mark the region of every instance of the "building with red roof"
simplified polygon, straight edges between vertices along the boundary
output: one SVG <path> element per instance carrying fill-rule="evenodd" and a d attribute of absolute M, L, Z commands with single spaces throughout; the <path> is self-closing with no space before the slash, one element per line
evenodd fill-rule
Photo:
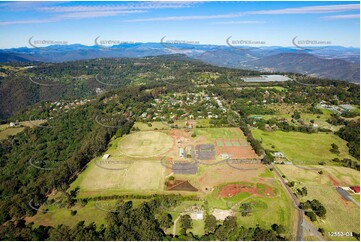
<path fill-rule="evenodd" d="M 350 187 L 356 194 L 360 194 L 360 186 L 353 186 L 351 187 Z"/>

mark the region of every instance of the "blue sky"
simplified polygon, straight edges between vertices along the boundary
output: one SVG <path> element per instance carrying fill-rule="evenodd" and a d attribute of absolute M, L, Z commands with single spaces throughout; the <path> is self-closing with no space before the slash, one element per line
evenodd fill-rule
<path fill-rule="evenodd" d="M 215 44 L 226 45 L 226 39 L 230 36 L 235 40 L 263 41 L 268 46 L 292 46 L 292 39 L 297 35 L 298 39 L 307 40 L 328 41 L 335 45 L 359 47 L 360 39 L 360 21 L 359 17 L 360 9 L 359 2 L 339 2 L 335 1 L 307 2 L 293 2 L 284 1 L 280 2 L 0 2 L 0 48 L 31 47 L 28 43 L 29 38 L 33 36 L 33 40 L 41 40 L 64 41 L 70 44 L 94 45 L 94 39 L 100 35 L 99 39 L 126 42 L 159 42 L 164 35 L 168 40 L 195 41 L 201 44 Z"/>

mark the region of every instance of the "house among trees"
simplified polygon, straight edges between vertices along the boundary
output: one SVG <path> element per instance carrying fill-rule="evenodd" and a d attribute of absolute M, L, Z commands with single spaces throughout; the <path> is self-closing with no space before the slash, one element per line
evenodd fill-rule
<path fill-rule="evenodd" d="M 360 186 L 354 186 L 350 187 L 351 190 L 356 194 L 360 194 Z"/>
<path fill-rule="evenodd" d="M 281 152 L 274 152 L 273 155 L 274 157 L 279 158 L 285 158 L 284 154 Z"/>

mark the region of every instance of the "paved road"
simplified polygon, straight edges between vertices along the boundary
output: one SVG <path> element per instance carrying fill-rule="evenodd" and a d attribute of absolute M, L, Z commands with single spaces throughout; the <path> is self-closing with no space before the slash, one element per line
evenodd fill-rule
<path fill-rule="evenodd" d="M 305 228 L 307 232 L 312 232 L 312 234 L 318 238 L 318 240 L 322 241 L 324 240 L 321 235 L 318 231 L 313 225 L 313 224 L 303 219 L 303 210 L 299 208 L 300 203 L 299 202 L 297 198 L 294 194 L 293 192 L 276 168 L 275 168 L 273 164 L 268 165 L 270 166 L 278 177 L 283 185 L 286 189 L 288 193 L 291 197 L 293 201 L 293 206 L 297 209 L 298 213 L 298 223 L 296 236 L 296 240 L 298 241 L 302 241 L 303 239 L 303 229 Z"/>
<path fill-rule="evenodd" d="M 324 241 L 324 240 L 317 229 L 314 227 L 312 223 L 308 222 L 307 220 L 303 220 L 302 226 L 305 230 L 307 232 L 313 235 L 320 241 Z"/>
<path fill-rule="evenodd" d="M 360 207 L 360 205 L 357 201 L 353 199 L 351 195 L 346 191 L 344 190 L 340 187 L 336 187 L 336 189 L 341 196 L 347 201 L 349 201 L 353 202 L 356 206 Z"/>
<path fill-rule="evenodd" d="M 293 202 L 293 206 L 297 209 L 298 215 L 298 223 L 297 227 L 296 240 L 299 241 L 303 240 L 303 229 L 302 225 L 303 221 L 303 211 L 299 209 L 299 202 L 295 195 L 294 195 L 292 191 L 276 168 L 275 168 L 273 164 L 268 165 L 270 166 L 275 173 L 290 196 L 292 198 Z"/>

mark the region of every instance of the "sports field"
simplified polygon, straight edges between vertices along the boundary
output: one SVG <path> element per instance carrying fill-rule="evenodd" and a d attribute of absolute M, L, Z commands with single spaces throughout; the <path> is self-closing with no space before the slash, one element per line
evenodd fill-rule
<path fill-rule="evenodd" d="M 296 188 L 302 187 L 306 187 L 308 191 L 308 195 L 300 200 L 302 201 L 316 199 L 320 201 L 325 207 L 327 211 L 326 215 L 326 219 L 315 222 L 316 227 L 323 227 L 326 231 L 326 236 L 330 231 L 356 232 L 360 233 L 360 208 L 351 202 L 344 200 L 336 190 L 334 186 L 346 186 L 359 185 L 360 172 L 349 168 L 342 167 L 309 166 L 306 168 L 319 168 L 315 170 L 308 170 L 290 165 L 277 165 L 277 168 L 285 175 L 288 180 L 296 182 Z M 322 169 L 323 173 L 322 175 L 317 173 Z M 329 240 L 334 240 L 335 238 L 330 237 Z M 344 238 L 343 239 L 349 240 L 353 238 Z"/>
<path fill-rule="evenodd" d="M 118 143 L 118 152 L 126 156 L 131 157 L 151 157 L 158 156 L 166 152 L 173 147 L 174 142 L 172 138 L 165 133 L 153 131 L 148 131 L 146 132 L 137 132 L 123 137 Z"/>
<path fill-rule="evenodd" d="M 98 167 L 99 162 L 98 158 L 91 161 L 86 170 L 84 170 L 72 184 L 70 190 L 78 186 L 80 187 L 79 193 L 79 197 L 87 197 L 102 196 L 127 193 L 133 192 L 137 192 L 138 194 L 162 191 L 164 182 L 164 167 L 160 165 L 159 160 L 140 160 L 134 161 L 128 165 L 123 165 L 129 162 L 125 159 L 123 164 L 118 166 L 120 170 L 117 170 L 116 165 L 110 167 L 112 169 L 106 169 L 110 166 L 102 165 L 104 167 Z"/>
<path fill-rule="evenodd" d="M 174 142 L 171 136 L 166 133 L 151 131 L 146 131 L 142 132 L 136 132 L 126 136 L 111 141 L 110 148 L 104 153 L 111 155 L 107 160 L 102 157 L 94 158 L 85 169 L 72 184 L 70 189 L 80 186 L 79 197 L 86 197 L 101 196 L 117 194 L 138 192 L 138 194 L 159 192 L 163 190 L 165 173 L 165 167 L 161 165 L 160 159 L 162 154 L 172 148 Z"/>
<path fill-rule="evenodd" d="M 255 128 L 251 130 L 255 138 L 262 141 L 262 146 L 266 149 L 283 152 L 289 160 L 298 164 L 312 164 L 316 165 L 320 162 L 328 162 L 337 157 L 340 159 L 346 158 L 355 159 L 348 154 L 347 142 L 343 140 L 339 137 L 333 134 L 319 133 L 310 134 L 298 132 L 289 132 L 277 131 L 267 132 Z M 332 142 L 338 145 L 340 153 L 339 156 L 330 152 Z"/>

